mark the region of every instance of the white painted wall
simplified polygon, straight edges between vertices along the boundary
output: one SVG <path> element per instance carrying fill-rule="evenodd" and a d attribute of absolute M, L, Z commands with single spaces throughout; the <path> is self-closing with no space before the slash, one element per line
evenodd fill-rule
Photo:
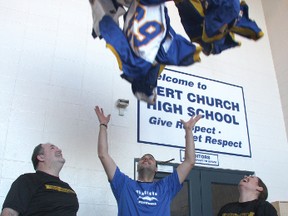
<path fill-rule="evenodd" d="M 121 169 L 130 176 L 134 176 L 133 163 L 134 159 L 149 151 L 159 160 L 174 158 L 179 162 L 179 150 L 161 146 L 137 144 L 137 111 L 136 100 L 132 94 L 128 83 L 121 79 L 116 60 L 110 51 L 106 49 L 104 40 L 91 38 L 92 19 L 89 1 L 77 0 L 24 1 L 8 0 L 0 0 L 0 167 L 0 206 L 2 204 L 11 184 L 21 173 L 33 171 L 30 159 L 33 148 L 39 143 L 51 142 L 60 147 L 67 161 L 61 173 L 61 178 L 69 183 L 77 192 L 80 204 L 79 216 L 93 216 L 100 212 L 104 215 L 115 215 L 117 211 L 116 203 L 97 155 L 98 121 L 92 108 L 97 104 L 103 107 L 107 113 L 112 113 L 112 118 L 109 127 L 109 141 L 111 154 Z M 268 34 L 256 43 L 239 37 L 243 46 L 225 52 L 217 56 L 202 57 L 202 62 L 189 67 L 168 67 L 197 75 L 241 86 L 244 90 L 252 152 L 252 159 L 219 154 L 219 168 L 223 168 L 255 171 L 269 186 L 269 201 L 288 200 L 287 180 L 287 160 L 288 148 L 278 87 L 269 42 Z M 246 0 L 250 7 L 251 17 L 255 19 L 264 32 L 267 32 L 261 0 Z M 169 11 L 173 28 L 184 35 L 175 7 L 169 3 Z M 118 98 L 130 99 L 130 104 L 123 117 L 119 116 L 115 104 Z M 228 94 L 226 91 L 218 94 Z"/>
<path fill-rule="evenodd" d="M 286 132 L 288 135 L 288 74 L 288 66 L 287 57 L 285 52 L 288 48 L 288 43 L 286 39 L 288 36 L 288 25 L 282 25 L 283 21 L 288 19 L 287 8 L 288 10 L 288 0 L 271 1 L 267 0 L 262 0 L 263 4 L 263 10 L 264 10 L 267 29 L 269 33 L 269 40 L 271 45 L 271 49 L 277 77 L 279 88 L 283 111 L 286 128 Z"/>

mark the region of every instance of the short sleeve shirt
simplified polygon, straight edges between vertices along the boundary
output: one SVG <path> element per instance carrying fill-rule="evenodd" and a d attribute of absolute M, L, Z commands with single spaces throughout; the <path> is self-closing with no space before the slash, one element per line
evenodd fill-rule
<path fill-rule="evenodd" d="M 133 180 L 121 172 L 117 166 L 115 174 L 110 184 L 114 195 L 117 201 L 118 207 L 118 216 L 156 216 L 162 215 L 169 216 L 170 214 L 170 203 L 177 193 L 181 190 L 182 186 L 179 181 L 179 178 L 176 170 L 170 175 L 156 182 L 141 182 Z"/>
<path fill-rule="evenodd" d="M 79 206 L 77 196 L 74 190 L 66 183 L 62 181 L 57 177 L 48 174 L 43 172 L 38 171 L 35 173 L 30 173 L 24 174 L 20 176 L 13 182 L 5 200 L 3 204 L 3 208 L 10 208 L 18 212 L 20 216 L 40 216 L 75 216 L 78 210 Z"/>

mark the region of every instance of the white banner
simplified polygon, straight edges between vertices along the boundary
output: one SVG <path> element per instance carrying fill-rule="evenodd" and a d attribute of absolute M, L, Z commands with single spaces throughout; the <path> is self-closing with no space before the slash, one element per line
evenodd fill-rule
<path fill-rule="evenodd" d="M 251 152 L 245 105 L 243 89 L 242 87 L 181 72 L 172 70 L 165 69 L 162 73 L 158 80 L 157 95 L 157 101 L 155 105 L 149 105 L 143 102 L 138 102 L 138 142 L 142 143 L 160 145 L 181 148 L 185 147 L 184 132 L 180 119 L 187 121 L 193 115 L 202 114 L 203 118 L 198 122 L 193 131 L 196 149 L 201 151 L 227 154 L 251 157 Z"/>

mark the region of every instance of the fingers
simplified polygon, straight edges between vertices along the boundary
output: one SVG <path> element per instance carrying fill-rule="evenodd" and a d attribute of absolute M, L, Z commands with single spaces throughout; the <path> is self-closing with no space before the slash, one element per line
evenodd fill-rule
<path fill-rule="evenodd" d="M 193 128 L 197 122 L 202 118 L 202 115 L 196 115 L 198 116 L 193 117 L 195 116 L 191 117 L 191 119 L 187 122 L 190 123 Z"/>
<path fill-rule="evenodd" d="M 104 115 L 104 113 L 103 109 L 98 106 L 94 106 L 96 107 L 94 109 L 97 115 L 101 114 Z"/>
<path fill-rule="evenodd" d="M 101 111 L 100 110 L 99 106 L 95 106 L 94 110 L 97 112 Z"/>
<path fill-rule="evenodd" d="M 186 122 L 182 119 L 179 120 L 183 123 L 193 122 L 197 123 L 203 116 L 199 114 L 200 115 L 194 116 L 193 116 Z"/>
<path fill-rule="evenodd" d="M 99 121 L 103 123 L 104 121 L 106 125 L 110 120 L 111 114 L 109 114 L 106 116 L 105 116 L 103 108 L 98 107 L 100 106 L 95 106 L 94 110 L 95 110 L 97 116 Z"/>
<path fill-rule="evenodd" d="M 96 114 L 98 117 L 99 117 L 101 113 L 100 108 L 97 106 L 96 105 L 94 109 Z"/>
<path fill-rule="evenodd" d="M 180 119 L 181 123 L 183 124 L 184 128 L 193 128 L 198 121 L 203 117 L 202 115 L 198 115 L 196 116 L 192 116 L 187 122 L 182 119 Z"/>
<path fill-rule="evenodd" d="M 199 114 L 200 115 L 197 115 L 194 119 L 196 124 L 203 116 Z"/>
<path fill-rule="evenodd" d="M 111 114 L 110 113 L 107 117 L 108 123 L 110 120 Z"/>

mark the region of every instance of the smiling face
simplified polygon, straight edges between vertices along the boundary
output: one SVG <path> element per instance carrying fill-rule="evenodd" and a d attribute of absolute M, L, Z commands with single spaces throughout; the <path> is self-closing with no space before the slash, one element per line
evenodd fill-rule
<path fill-rule="evenodd" d="M 45 143 L 47 144 L 42 144 L 43 152 L 37 156 L 39 160 L 39 161 L 44 163 L 48 166 L 50 166 L 54 164 L 62 164 L 62 167 L 65 162 L 65 158 L 64 160 L 62 153 L 62 150 L 60 149 L 56 146 L 50 143 Z"/>
<path fill-rule="evenodd" d="M 257 194 L 257 198 L 263 190 L 263 187 L 260 187 L 259 184 L 259 178 L 255 176 L 249 175 L 251 176 L 244 176 L 244 178 L 240 181 L 238 186 L 239 188 L 239 190 L 252 192 L 253 193 Z"/>
<path fill-rule="evenodd" d="M 141 157 L 142 158 L 138 161 L 137 170 L 138 172 L 144 170 L 148 170 L 156 172 L 157 170 L 157 163 L 154 157 L 150 154 L 146 154 Z"/>
<path fill-rule="evenodd" d="M 253 184 L 257 184 L 258 186 L 258 177 L 252 175 L 246 176 L 246 174 L 242 180 L 241 178 L 240 185 L 242 181 L 243 184 L 244 182 L 244 184 L 249 182 Z"/>

